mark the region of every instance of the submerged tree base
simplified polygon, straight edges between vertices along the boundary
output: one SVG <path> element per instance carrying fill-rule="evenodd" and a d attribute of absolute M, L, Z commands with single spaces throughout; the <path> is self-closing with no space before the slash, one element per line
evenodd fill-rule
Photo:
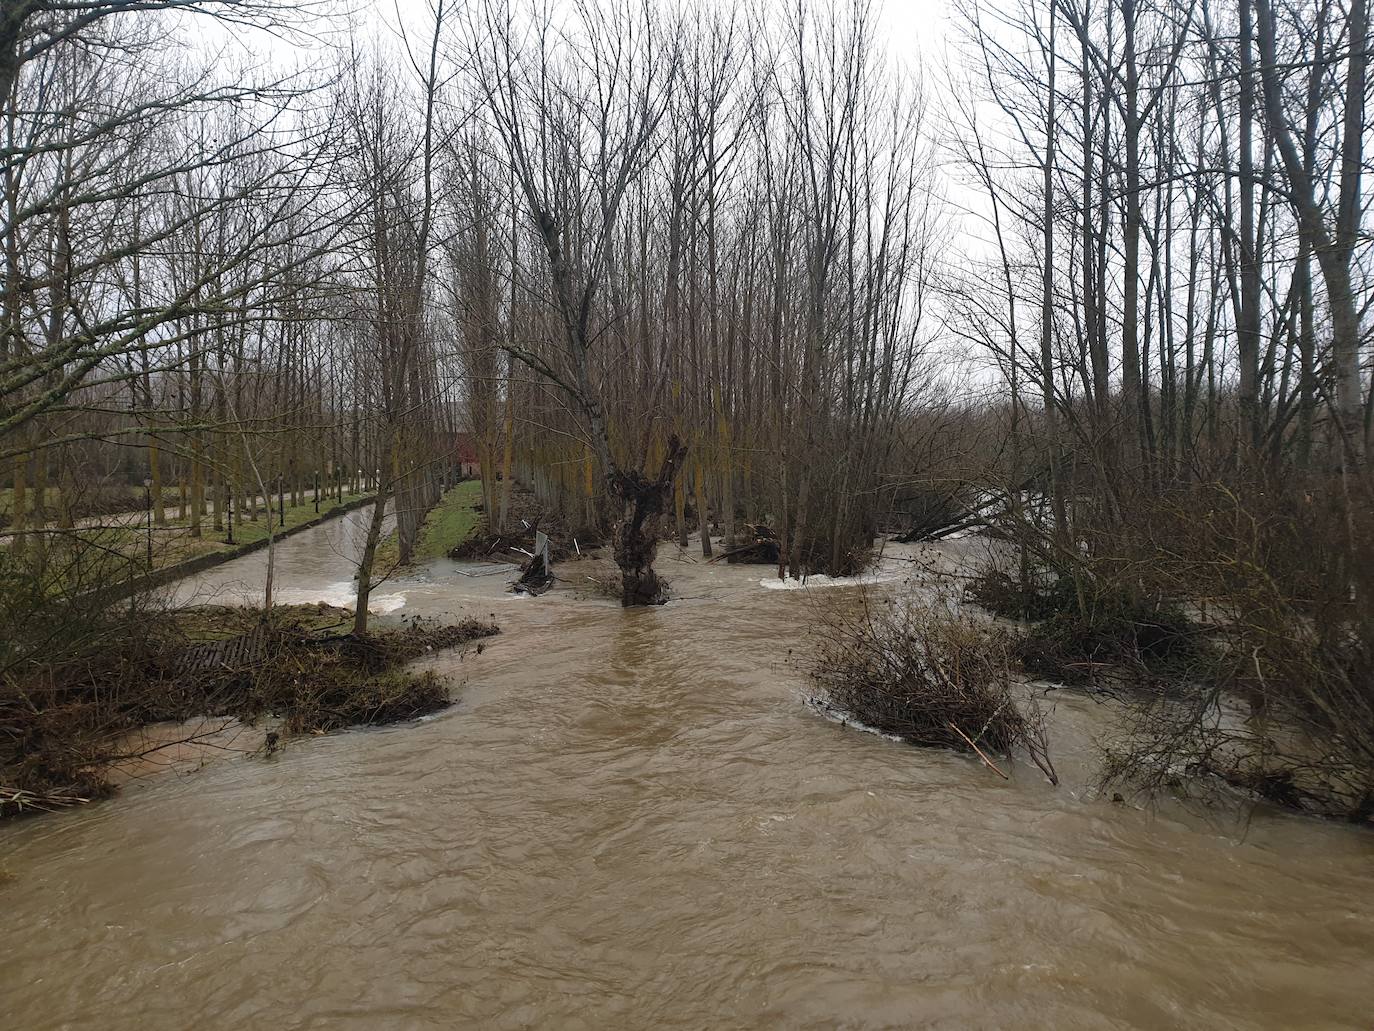
<path fill-rule="evenodd" d="M 0 708 L 0 817 L 54 809 L 110 794 L 109 766 L 128 759 L 128 732 L 150 724 L 204 716 L 233 718 L 250 725 L 269 719 L 281 721 L 269 741 L 274 747 L 280 736 L 321 733 L 350 726 L 392 723 L 427 715 L 450 704 L 448 687 L 437 673 L 403 668 L 414 658 L 497 634 L 497 626 L 472 620 L 452 625 L 427 624 L 417 620 L 361 638 L 336 632 L 352 619 L 348 611 L 320 605 L 273 608 L 270 622 L 261 609 L 203 608 L 151 615 L 141 633 L 82 661 L 56 665 L 33 664 L 5 678 Z"/>
<path fill-rule="evenodd" d="M 666 603 L 668 583 L 657 575 L 653 568 L 659 537 L 659 520 L 667 508 L 673 489 L 674 481 L 688 450 L 675 436 L 669 440 L 658 475 L 652 480 L 637 470 L 614 470 L 606 475 L 610 493 L 622 503 L 622 514 L 615 528 L 612 541 L 612 554 L 621 574 L 621 600 L 624 608 Z"/>

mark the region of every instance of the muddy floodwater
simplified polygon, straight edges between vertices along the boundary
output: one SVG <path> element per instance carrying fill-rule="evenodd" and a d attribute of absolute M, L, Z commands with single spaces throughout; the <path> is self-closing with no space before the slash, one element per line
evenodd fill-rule
<path fill-rule="evenodd" d="M 539 599 L 512 597 L 490 567 L 442 562 L 375 592 L 378 612 L 494 616 L 505 632 L 480 654 L 431 660 L 454 679 L 458 705 L 422 723 L 294 741 L 278 758 L 241 758 L 138 781 L 112 802 L 0 828 L 0 1026 L 7 1029 L 558 1028 L 1369 1028 L 1374 1025 L 1374 834 L 1260 811 L 1247 818 L 1115 805 L 1090 790 L 1106 706 L 1055 691 L 1052 744 L 1062 783 L 1053 788 L 1030 766 L 1017 766 L 1010 783 L 958 754 L 912 749 L 826 721 L 803 703 L 805 687 L 787 652 L 804 647 L 811 608 L 854 588 L 767 590 L 765 569 L 703 564 L 668 548 L 660 560 L 680 599 L 661 609 L 627 611 L 563 587 Z M 347 602 L 356 515 L 287 540 L 279 547 L 278 600 Z M 259 592 L 266 558 L 259 552 L 180 587 L 179 599 L 222 600 Z M 909 551 L 886 560 L 871 593 L 920 589 Z"/>

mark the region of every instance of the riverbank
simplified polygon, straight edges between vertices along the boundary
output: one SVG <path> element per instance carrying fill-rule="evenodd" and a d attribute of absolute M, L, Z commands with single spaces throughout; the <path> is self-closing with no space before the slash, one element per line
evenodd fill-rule
<path fill-rule="evenodd" d="M 340 499 L 321 499 L 318 509 L 312 501 L 275 510 L 258 521 L 248 521 L 236 527 L 234 533 L 235 540 L 189 537 L 185 527 L 163 528 L 182 536 L 163 540 L 152 551 L 152 571 L 132 575 L 117 588 L 128 594 L 154 589 L 266 548 L 270 545 L 359 509 L 374 500 L 371 494 L 349 494 Z M 131 546 L 127 538 L 144 532 L 121 528 L 121 552 L 137 551 L 137 539 Z"/>
<path fill-rule="evenodd" d="M 80 525 L 65 529 L 47 528 L 5 538 L 0 547 L 0 574 L 9 595 L 40 596 L 54 603 L 88 607 L 94 604 L 112 604 L 245 556 L 358 509 L 373 499 L 368 494 L 352 494 L 263 511 L 261 518 L 214 530 L 208 518 L 201 526 L 201 536 L 194 536 L 188 518 L 176 518 L 161 526 L 120 523 Z"/>
<path fill-rule="evenodd" d="M 448 623 L 419 620 L 379 628 L 364 639 L 346 633 L 352 613 L 324 605 L 260 609 L 214 606 L 141 614 L 140 631 L 57 667 L 35 662 L 8 674 L 0 717 L 0 817 L 69 807 L 111 794 L 111 770 L 161 750 L 182 747 L 207 735 L 203 727 L 144 735 L 136 732 L 155 725 L 183 725 L 202 717 L 267 728 L 263 739 L 266 751 L 274 751 L 294 736 L 319 734 L 351 726 L 393 723 L 429 714 L 450 704 L 448 683 L 431 670 L 413 671 L 406 664 L 421 656 L 470 644 L 498 632 L 496 625 L 471 619 Z"/>

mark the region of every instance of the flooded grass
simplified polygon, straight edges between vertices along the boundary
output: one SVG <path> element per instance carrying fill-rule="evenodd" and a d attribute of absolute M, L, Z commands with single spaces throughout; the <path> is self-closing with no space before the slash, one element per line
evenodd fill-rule
<path fill-rule="evenodd" d="M 18 575 L 41 583 L 55 604 L 81 590 L 104 589 L 201 560 L 226 560 L 265 544 L 270 532 L 281 538 L 352 508 L 367 498 L 364 494 L 345 494 L 341 500 L 322 496 L 317 504 L 312 500 L 267 511 L 260 508 L 257 520 L 246 519 L 217 530 L 208 514 L 202 520 L 199 536 L 194 536 L 190 518 L 169 513 L 163 525 L 150 525 L 151 513 L 120 511 L 103 520 L 68 528 L 50 527 L 29 531 L 23 536 L 0 537 L 0 581 Z"/>

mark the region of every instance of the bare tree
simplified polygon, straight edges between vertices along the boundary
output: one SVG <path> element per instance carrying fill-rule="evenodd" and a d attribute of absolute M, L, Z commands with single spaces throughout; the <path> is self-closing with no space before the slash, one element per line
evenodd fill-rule
<path fill-rule="evenodd" d="M 605 299 L 597 295 L 605 281 L 621 210 L 630 186 L 653 155 L 678 60 L 675 39 L 648 4 L 625 2 L 605 12 L 596 7 L 579 10 L 576 24 L 559 30 L 547 21 L 524 25 L 509 7 L 487 3 L 481 21 L 471 26 L 471 54 L 491 125 L 499 135 L 548 262 L 549 285 L 561 337 L 558 349 L 543 355 L 515 344 L 507 345 L 512 354 L 559 388 L 585 418 L 588 442 L 599 463 L 608 492 L 622 507 L 612 545 L 621 576 L 624 605 L 654 604 L 664 600 L 664 589 L 653 568 L 658 518 L 664 510 L 686 449 L 672 437 L 654 477 L 640 471 L 644 457 L 614 453 L 599 387 L 594 381 L 591 355 L 600 335 L 621 313 L 603 310 Z"/>

